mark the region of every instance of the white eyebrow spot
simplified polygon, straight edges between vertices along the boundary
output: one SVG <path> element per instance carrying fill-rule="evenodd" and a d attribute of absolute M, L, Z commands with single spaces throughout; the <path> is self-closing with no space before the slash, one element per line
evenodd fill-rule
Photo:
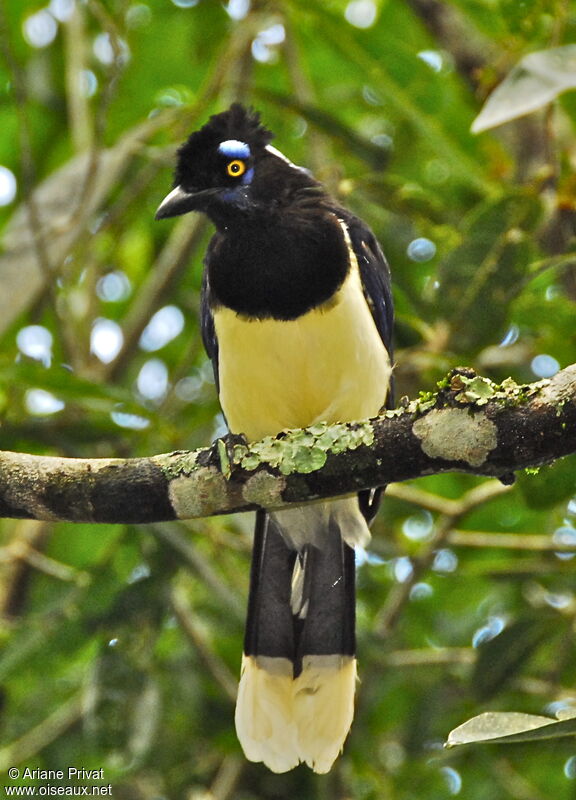
<path fill-rule="evenodd" d="M 236 158 L 246 158 L 250 156 L 251 152 L 248 144 L 237 140 L 232 139 L 221 142 L 218 148 L 219 152 L 226 156 Z"/>
<path fill-rule="evenodd" d="M 282 160 L 287 164 L 294 169 L 298 170 L 307 174 L 311 174 L 309 170 L 304 167 L 295 164 L 279 150 L 271 145 L 266 145 L 265 150 L 271 154 Z"/>

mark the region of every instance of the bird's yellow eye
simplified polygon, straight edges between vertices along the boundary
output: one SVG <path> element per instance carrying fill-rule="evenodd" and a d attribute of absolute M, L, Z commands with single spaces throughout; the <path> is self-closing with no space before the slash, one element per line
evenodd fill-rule
<path fill-rule="evenodd" d="M 227 165 L 227 172 L 229 176 L 234 177 L 239 177 L 243 175 L 246 170 L 246 166 L 245 162 L 239 159 L 231 160 Z"/>

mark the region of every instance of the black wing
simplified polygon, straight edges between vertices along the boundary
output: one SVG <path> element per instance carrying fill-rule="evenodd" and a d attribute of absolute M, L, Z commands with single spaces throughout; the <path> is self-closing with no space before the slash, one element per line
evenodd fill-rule
<path fill-rule="evenodd" d="M 201 307 L 200 316 L 202 341 L 207 354 L 211 360 L 212 364 L 217 392 L 219 392 L 219 376 L 218 355 L 219 351 L 213 316 L 210 305 L 210 288 L 208 278 L 208 263 L 213 251 L 216 237 L 213 237 L 208 247 L 205 259 L 203 276 L 201 290 Z"/>
<path fill-rule="evenodd" d="M 381 338 L 388 352 L 391 362 L 393 361 L 393 336 L 394 315 L 390 271 L 387 261 L 375 236 L 365 223 L 353 215 L 347 215 L 343 218 L 348 230 L 352 246 L 358 262 L 362 284 L 365 296 Z M 388 392 L 386 404 L 388 408 L 393 407 L 393 388 L 392 383 Z"/>
<path fill-rule="evenodd" d="M 364 293 L 380 336 L 388 352 L 391 363 L 393 363 L 393 344 L 392 340 L 394 317 L 390 270 L 387 261 L 375 236 L 365 223 L 351 214 L 338 214 L 346 224 L 352 247 L 357 259 Z M 379 507 L 382 493 L 385 487 L 358 492 L 359 508 L 369 524 L 374 519 Z M 394 408 L 394 391 L 393 378 L 391 377 L 385 404 L 387 408 Z"/>

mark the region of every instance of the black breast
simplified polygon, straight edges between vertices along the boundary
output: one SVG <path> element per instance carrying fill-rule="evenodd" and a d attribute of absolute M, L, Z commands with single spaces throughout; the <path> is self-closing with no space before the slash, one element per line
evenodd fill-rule
<path fill-rule="evenodd" d="M 271 214 L 269 218 L 251 221 L 216 234 L 211 242 L 206 261 L 210 288 L 210 302 L 213 307 L 224 305 L 248 317 L 287 320 L 294 319 L 330 299 L 342 284 L 349 268 L 349 252 L 339 221 L 335 215 L 324 210 L 308 210 L 294 213 Z"/>

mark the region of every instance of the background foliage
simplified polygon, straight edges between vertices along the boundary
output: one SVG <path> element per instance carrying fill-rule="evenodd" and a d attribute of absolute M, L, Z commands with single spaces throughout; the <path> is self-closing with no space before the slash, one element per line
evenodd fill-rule
<path fill-rule="evenodd" d="M 432 390 L 450 367 L 464 363 L 495 379 L 534 380 L 574 361 L 576 280 L 574 245 L 576 95 L 569 93 L 534 114 L 473 137 L 469 128 L 488 94 L 525 54 L 574 41 L 576 20 L 570 0 L 290 0 L 286 2 L 186 0 L 5 0 L 0 17 L 0 191 L 3 250 L 0 256 L 0 403 L 2 448 L 74 456 L 145 455 L 206 444 L 221 427 L 211 373 L 201 348 L 196 320 L 202 255 L 210 232 L 196 217 L 154 223 L 154 211 L 170 185 L 174 146 L 210 115 L 237 98 L 259 107 L 279 146 L 295 162 L 305 164 L 374 229 L 392 263 L 397 309 L 397 396 Z M 104 780 L 122 800 L 226 798 L 392 798 L 400 800 L 464 797 L 468 800 L 568 798 L 576 794 L 576 750 L 572 737 L 552 743 L 476 746 L 445 752 L 441 746 L 451 728 L 483 710 L 512 710 L 551 715 L 574 704 L 575 618 L 576 482 L 573 458 L 535 474 L 521 475 L 513 488 L 454 474 L 391 487 L 374 529 L 373 545 L 358 565 L 360 683 L 357 716 L 345 753 L 329 776 L 316 777 L 303 767 L 282 777 L 244 761 L 233 731 L 233 706 L 248 581 L 251 519 L 225 518 L 139 528 L 2 521 L 3 574 L 0 673 L 2 692 L 0 771 L 14 765 L 52 769 L 104 767 Z"/>

